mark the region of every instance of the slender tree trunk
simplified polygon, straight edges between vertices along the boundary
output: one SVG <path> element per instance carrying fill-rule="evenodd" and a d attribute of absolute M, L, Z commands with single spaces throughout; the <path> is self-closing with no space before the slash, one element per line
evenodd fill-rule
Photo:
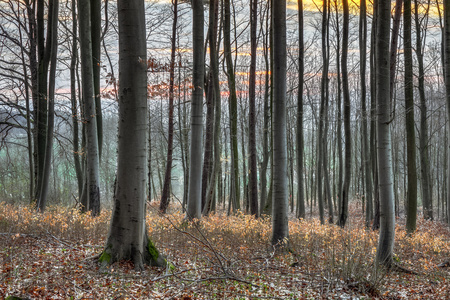
<path fill-rule="evenodd" d="M 211 90 L 214 108 L 213 139 L 214 152 L 210 155 L 213 157 L 212 168 L 205 200 L 205 204 L 203 207 L 203 214 L 207 215 L 211 210 L 212 205 L 215 200 L 215 192 L 219 190 L 215 188 L 218 183 L 218 178 L 220 171 L 221 148 L 219 143 L 220 133 L 221 109 L 220 89 L 219 82 L 219 65 L 217 51 L 218 14 L 218 0 L 210 0 L 210 9 L 209 20 L 210 24 L 209 31 L 210 53 L 210 67 L 211 79 L 209 88 Z"/>
<path fill-rule="evenodd" d="M 95 100 L 95 93 L 93 80 L 94 76 L 92 52 L 91 30 L 90 19 L 90 5 L 88 0 L 79 0 L 78 4 L 79 20 L 81 64 L 82 74 L 82 89 L 84 108 L 84 121 L 86 125 L 86 163 L 87 167 L 86 171 L 88 208 L 94 217 L 100 213 L 99 164 L 98 144 Z"/>
<path fill-rule="evenodd" d="M 372 163 L 372 172 L 374 180 L 374 215 L 372 227 L 374 231 L 375 230 L 379 229 L 380 223 L 380 206 L 379 191 L 378 174 L 377 151 L 377 144 L 376 125 L 377 121 L 376 112 L 376 83 L 377 79 L 376 72 L 375 53 L 376 47 L 377 23 L 377 4 L 379 0 L 374 0 L 373 7 L 374 5 L 373 12 L 374 11 L 372 24 L 371 39 L 370 68 L 370 92 L 371 96 L 370 109 L 370 155 Z"/>
<path fill-rule="evenodd" d="M 80 116 L 78 112 L 77 105 L 76 70 L 77 66 L 78 54 L 78 39 L 77 28 L 78 24 L 77 19 L 76 5 L 76 1 L 72 1 L 71 7 L 72 11 L 72 33 L 73 35 L 72 40 L 70 72 L 71 100 L 72 121 L 73 131 L 73 155 L 75 168 L 76 178 L 77 176 L 78 196 L 81 200 L 81 196 L 83 187 L 83 175 L 81 165 L 80 157 L 81 155 L 79 147 L 79 124 Z"/>
<path fill-rule="evenodd" d="M 422 188 L 423 215 L 425 219 L 433 219 L 432 190 L 430 164 L 428 142 L 428 131 L 427 110 L 427 106 L 425 94 L 425 88 L 424 79 L 425 75 L 424 66 L 424 60 L 422 50 L 422 42 L 421 29 L 419 17 L 419 4 L 417 0 L 414 0 L 414 8 L 416 36 L 416 51 L 418 66 L 418 88 L 420 100 L 420 138 L 419 145 L 420 153 Z M 423 17 L 428 19 L 428 13 Z M 429 1 L 428 3 L 427 12 L 429 5 Z"/>
<path fill-rule="evenodd" d="M 36 174 L 35 178 L 36 182 L 35 187 L 35 202 L 36 208 L 39 208 L 37 201 L 40 197 L 42 188 L 46 145 L 47 137 L 46 138 L 47 128 L 47 93 L 48 83 L 47 78 L 50 58 L 51 26 L 47 26 L 47 40 L 45 36 L 45 22 L 44 18 L 45 6 L 44 0 L 36 0 L 36 24 L 37 58 L 38 67 L 37 78 L 37 96 L 35 126 L 35 158 Z"/>
<path fill-rule="evenodd" d="M 416 161 L 415 129 L 414 114 L 413 71 L 412 49 L 411 34 L 411 0 L 404 0 L 404 12 L 403 16 L 404 20 L 404 48 L 405 70 L 405 122 L 407 146 L 407 195 L 406 199 L 407 203 L 406 222 L 406 229 L 408 233 L 412 233 L 416 230 L 417 208 L 417 184 Z"/>
<path fill-rule="evenodd" d="M 270 23 L 269 19 L 270 11 L 270 5 L 271 1 L 267 1 L 266 11 L 268 15 L 265 19 L 265 33 L 263 41 L 264 56 L 265 70 L 264 101 L 263 108 L 263 130 L 262 161 L 260 169 L 260 182 L 261 186 L 260 207 L 260 214 L 263 214 L 267 203 L 267 200 L 271 201 L 271 199 L 267 197 L 267 167 L 269 162 L 270 156 L 269 145 L 270 123 L 271 114 L 270 99 L 271 98 L 270 79 L 269 44 L 271 43 L 267 40 L 270 39 Z"/>
<path fill-rule="evenodd" d="M 280 0 L 272 7 L 273 17 L 273 44 L 274 48 L 273 91 L 274 98 L 273 117 L 273 192 L 272 237 L 271 242 L 273 246 L 285 242 L 289 234 L 288 223 L 288 206 L 287 183 L 287 156 L 286 125 L 286 42 L 286 0 Z"/>
<path fill-rule="evenodd" d="M 48 24 L 51 28 L 49 31 L 50 33 L 48 38 L 51 40 L 50 45 L 50 70 L 48 80 L 49 85 L 48 90 L 47 127 L 46 125 L 47 130 L 46 137 L 47 138 L 46 145 L 44 163 L 44 167 L 42 177 L 41 189 L 37 204 L 39 211 L 43 212 L 46 206 L 48 193 L 50 174 L 52 162 L 53 142 L 54 121 L 55 89 L 56 74 L 57 52 L 58 45 L 57 34 L 58 21 L 59 1 L 57 0 L 52 0 L 49 4 L 49 11 Z"/>
<path fill-rule="evenodd" d="M 394 103 L 394 96 L 395 78 L 397 62 L 398 51 L 398 38 L 399 34 L 401 17 L 402 13 L 402 5 L 404 0 L 396 0 L 393 21 L 393 25 L 391 37 L 390 61 L 390 95 L 391 103 Z"/>
<path fill-rule="evenodd" d="M 338 160 L 338 171 L 339 169 L 338 178 L 338 199 L 339 213 L 341 209 L 342 198 L 343 178 L 343 167 L 342 138 L 342 95 L 341 72 L 341 68 L 340 59 L 341 55 L 339 21 L 339 9 L 337 1 L 335 1 L 336 11 L 336 26 L 337 24 L 336 33 L 336 57 L 337 79 L 337 134 Z"/>
<path fill-rule="evenodd" d="M 90 0 L 91 14 L 90 13 L 91 25 L 92 56 L 93 72 L 93 84 L 95 104 L 96 119 L 95 117 L 97 132 L 98 145 L 99 161 L 102 153 L 103 135 L 103 122 L 101 106 L 100 83 L 101 55 L 101 23 L 102 19 L 101 16 L 101 12 L 102 0 Z"/>
<path fill-rule="evenodd" d="M 239 166 L 238 140 L 237 131 L 238 133 L 237 120 L 237 104 L 236 85 L 235 74 L 232 57 L 230 32 L 231 34 L 231 25 L 230 0 L 224 0 L 224 26 L 223 30 L 224 34 L 224 51 L 227 68 L 227 73 L 229 93 L 229 107 L 230 129 L 231 171 L 231 190 L 230 197 L 232 197 L 234 202 L 240 202 Z"/>
<path fill-rule="evenodd" d="M 342 189 L 341 204 L 339 223 L 341 227 L 345 226 L 348 216 L 349 189 L 351 180 L 351 147 L 350 108 L 350 97 L 347 65 L 349 30 L 349 11 L 348 0 L 343 0 L 343 36 L 342 59 L 341 63 L 342 73 L 343 92 L 344 108 L 344 126 L 345 146 L 344 157 L 345 155 L 344 176 L 344 180 Z"/>
<path fill-rule="evenodd" d="M 114 194 L 114 208 L 112 214 L 110 229 L 104 251 L 100 257 L 100 262 L 107 264 L 122 260 L 131 260 L 139 271 L 143 269 L 144 263 L 161 267 L 166 266 L 166 261 L 158 251 L 148 237 L 145 222 L 146 184 L 148 152 L 147 136 L 148 132 L 147 87 L 147 66 L 144 0 L 118 0 L 119 31 L 119 79 L 120 83 L 119 102 L 119 129 L 117 182 Z"/>
<path fill-rule="evenodd" d="M 377 4 L 377 33 L 375 59 L 376 57 L 376 84 L 377 122 L 378 174 L 380 198 L 380 224 L 379 239 L 376 258 L 378 263 L 389 266 L 392 262 L 395 230 L 394 198 L 392 164 L 391 139 L 390 124 L 389 77 L 390 79 L 389 70 L 390 62 L 389 55 L 390 13 L 390 1 L 384 0 L 379 0 Z"/>
<path fill-rule="evenodd" d="M 444 41 L 443 39 L 444 47 L 444 73 L 446 96 L 447 120 L 447 124 L 450 124 L 448 120 L 450 120 L 450 5 L 449 1 L 444 1 Z M 450 187 L 450 151 L 448 148 L 450 145 L 450 143 L 447 143 L 447 179 L 446 188 L 447 186 L 447 197 L 446 195 L 447 203 L 447 221 L 450 225 L 450 194 L 448 191 L 448 187 Z M 448 125 L 449 127 L 448 131 L 450 131 L 450 125 Z"/>
<path fill-rule="evenodd" d="M 365 187 L 366 191 L 365 198 L 366 207 L 365 214 L 365 219 L 366 227 L 368 227 L 373 217 L 373 203 L 372 170 L 370 160 L 369 138 L 368 133 L 368 123 L 367 121 L 369 117 L 366 106 L 366 55 L 367 33 L 366 1 L 362 0 L 360 3 L 360 22 L 359 26 L 360 42 L 359 44 L 360 48 L 360 65 L 361 95 L 362 137 L 362 146 L 365 174 Z"/>
<path fill-rule="evenodd" d="M 193 22 L 192 21 L 193 43 L 193 85 L 191 109 L 191 137 L 190 154 L 189 195 L 186 214 L 189 219 L 195 218 L 199 219 L 201 215 L 202 165 L 202 158 L 203 120 L 203 109 L 204 53 L 204 34 L 203 30 L 204 24 L 203 0 L 192 0 Z"/>
<path fill-rule="evenodd" d="M 250 11 L 251 43 L 251 56 L 249 80 L 249 154 L 249 191 L 250 213 L 253 215 L 258 216 L 258 202 L 257 167 L 256 138 L 256 94 L 256 67 L 257 45 L 257 10 L 258 0 L 250 0 Z"/>
<path fill-rule="evenodd" d="M 299 0 L 298 4 L 299 42 L 299 58 L 298 62 L 299 66 L 298 73 L 299 78 L 297 96 L 297 133 L 296 137 L 297 171 L 297 180 L 298 184 L 297 193 L 297 218 L 305 218 L 305 210 L 304 187 L 303 173 L 304 155 L 304 144 L 303 121 L 303 96 L 304 74 L 304 41 L 303 37 L 304 33 L 303 8 L 303 0 Z"/>
<path fill-rule="evenodd" d="M 165 176 L 164 181 L 159 210 L 165 214 L 169 204 L 170 196 L 171 176 L 173 156 L 173 149 L 174 127 L 174 89 L 175 67 L 176 45 L 176 38 L 178 14 L 178 0 L 172 0 L 173 12 L 172 34 L 171 47 L 171 57 L 169 74 L 169 112 L 168 127 L 167 150 L 167 155 Z"/>

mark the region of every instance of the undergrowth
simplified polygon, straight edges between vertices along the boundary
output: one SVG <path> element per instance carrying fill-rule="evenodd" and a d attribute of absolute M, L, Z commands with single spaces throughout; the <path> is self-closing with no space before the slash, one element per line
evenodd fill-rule
<path fill-rule="evenodd" d="M 449 270 L 436 267 L 450 257 L 450 236 L 448 228 L 444 224 L 418 219 L 418 230 L 411 236 L 407 235 L 400 219 L 396 229 L 395 258 L 397 263 L 418 273 L 414 275 L 385 271 L 374 265 L 378 233 L 365 228 L 359 207 L 351 206 L 351 220 L 345 230 L 333 224 L 320 225 L 317 218 L 302 220 L 290 218 L 288 252 L 278 252 L 270 246 L 271 220 L 268 215 L 257 219 L 241 212 L 228 217 L 222 213 L 212 214 L 195 223 L 186 223 L 185 218 L 179 207 L 172 208 L 170 213 L 163 215 L 158 214 L 158 203 L 149 204 L 147 219 L 149 235 L 157 248 L 171 264 L 166 270 L 148 267 L 144 272 L 135 272 L 129 262 L 112 264 L 105 273 L 92 258 L 101 253 L 109 227 L 110 211 L 103 211 L 99 217 L 94 218 L 77 210 L 60 207 L 49 207 L 45 213 L 36 213 L 31 207 L 8 205 L 0 202 L 0 298 L 10 295 L 19 295 L 34 298 L 122 298 L 129 298 L 220 299 L 227 298 L 246 299 L 269 298 L 292 299 L 341 298 L 418 299 L 431 297 L 435 299 L 449 299 Z"/>

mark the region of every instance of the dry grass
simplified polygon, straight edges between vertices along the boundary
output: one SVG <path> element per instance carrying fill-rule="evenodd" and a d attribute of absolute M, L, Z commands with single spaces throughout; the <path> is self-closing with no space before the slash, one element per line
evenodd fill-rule
<path fill-rule="evenodd" d="M 374 267 L 373 263 L 377 244 L 377 232 L 366 230 L 358 207 L 351 206 L 351 222 L 344 230 L 332 224 L 322 225 L 315 219 L 290 221 L 289 252 L 276 253 L 270 245 L 271 223 L 269 217 L 257 219 L 241 213 L 228 217 L 222 214 L 214 214 L 195 224 L 184 222 L 184 216 L 176 206 L 166 217 L 157 213 L 157 202 L 149 207 L 147 218 L 149 234 L 159 249 L 176 268 L 165 270 L 149 268 L 142 272 L 135 272 L 129 263 L 118 263 L 102 271 L 91 258 L 100 253 L 107 234 L 110 212 L 104 212 L 96 218 L 63 207 L 51 207 L 43 214 L 36 213 L 29 207 L 0 204 L 0 298 L 11 294 L 44 299 L 116 298 L 183 299 L 262 299 L 266 298 L 297 299 L 352 299 L 374 298 L 385 299 L 450 299 L 449 271 L 436 266 L 450 257 L 450 234 L 446 225 L 436 222 L 419 220 L 417 233 L 407 237 L 402 225 L 397 225 L 396 234 L 395 257 L 400 265 L 415 271 L 420 275 L 412 275 L 394 272 L 389 273 Z"/>

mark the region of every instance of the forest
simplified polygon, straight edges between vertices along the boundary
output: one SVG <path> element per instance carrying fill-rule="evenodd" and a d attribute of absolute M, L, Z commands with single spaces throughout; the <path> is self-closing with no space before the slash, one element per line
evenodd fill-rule
<path fill-rule="evenodd" d="M 450 144 L 449 140 L 450 100 L 450 1 L 400 0 L 296 0 L 0 0 L 0 298 L 16 299 L 450 299 Z"/>

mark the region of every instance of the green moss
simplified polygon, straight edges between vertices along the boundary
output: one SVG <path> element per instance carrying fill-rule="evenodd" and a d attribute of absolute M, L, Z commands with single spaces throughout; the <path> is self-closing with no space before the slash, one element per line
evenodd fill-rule
<path fill-rule="evenodd" d="M 175 267 L 170 261 L 169 263 L 166 259 L 166 264 L 167 264 L 171 272 L 172 270 L 172 272 L 175 271 Z"/>
<path fill-rule="evenodd" d="M 99 262 L 102 264 L 110 264 L 111 260 L 111 255 L 107 250 L 109 249 L 105 249 L 101 255 L 99 259 Z"/>
<path fill-rule="evenodd" d="M 148 251 L 152 259 L 156 262 L 159 256 L 159 252 L 154 245 L 150 239 L 148 241 L 148 246 L 147 244 Z"/>

